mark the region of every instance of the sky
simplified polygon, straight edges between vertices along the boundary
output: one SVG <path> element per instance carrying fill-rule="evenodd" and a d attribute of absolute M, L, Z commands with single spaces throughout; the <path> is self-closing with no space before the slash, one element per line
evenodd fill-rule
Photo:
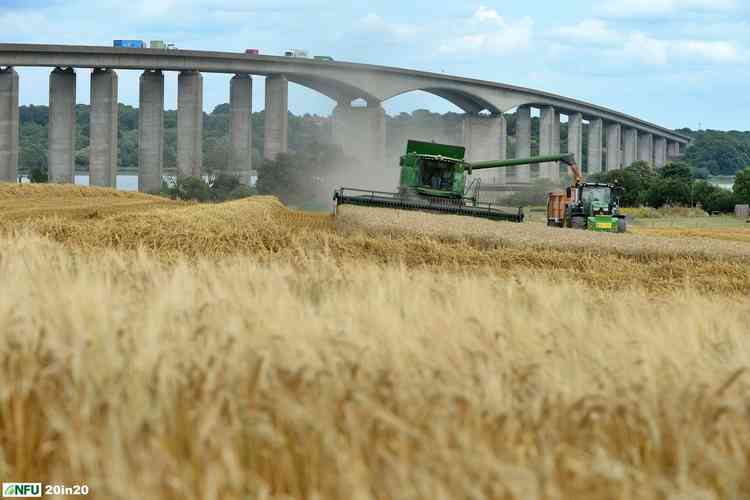
<path fill-rule="evenodd" d="M 247 48 L 259 48 L 262 53 L 281 55 L 285 49 L 299 48 L 340 60 L 425 70 L 531 87 L 605 106 L 671 128 L 750 130 L 750 0 L 609 0 L 441 2 L 436 0 L 331 2 L 322 0 L 0 0 L 0 42 L 111 45 L 114 38 L 161 39 L 186 49 L 240 52 Z M 423 108 L 438 112 L 461 111 L 445 100 L 423 92 L 410 92 L 383 102 L 386 112 L 393 114 Z M 48 68 L 19 68 L 21 104 L 48 104 Z M 329 114 L 337 103 L 311 90 L 290 83 L 289 106 L 293 113 Z M 204 74 L 204 106 L 207 111 L 229 100 L 229 75 Z M 138 106 L 138 71 L 119 71 L 119 100 Z M 168 109 L 176 109 L 177 73 L 166 73 L 165 104 Z M 77 70 L 77 102 L 89 102 L 89 69 Z M 263 77 L 255 77 L 253 110 L 263 109 Z"/>

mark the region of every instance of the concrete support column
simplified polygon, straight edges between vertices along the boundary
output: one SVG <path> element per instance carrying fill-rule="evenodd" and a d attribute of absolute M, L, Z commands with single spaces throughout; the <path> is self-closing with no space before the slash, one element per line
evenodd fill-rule
<path fill-rule="evenodd" d="M 91 107 L 90 112 L 90 145 L 89 149 L 90 157 L 89 163 L 90 185 L 95 186 L 116 187 L 116 180 L 118 153 L 118 78 L 116 73 L 111 70 L 94 69 L 91 75 L 90 98 Z"/>
<path fill-rule="evenodd" d="M 638 141 L 638 160 L 646 162 L 653 166 L 653 134 L 640 134 Z"/>
<path fill-rule="evenodd" d="M 200 177 L 202 173 L 202 139 L 203 117 L 203 77 L 198 71 L 182 71 L 178 78 L 178 105 L 177 128 L 177 163 L 178 173 L 183 176 L 193 176 Z"/>
<path fill-rule="evenodd" d="M 657 169 L 663 167 L 666 163 L 666 155 L 667 143 L 666 138 L 659 137 L 654 140 L 654 163 Z"/>
<path fill-rule="evenodd" d="M 601 172 L 602 168 L 602 154 L 603 132 L 603 120 L 596 118 L 589 121 L 588 140 L 587 169 L 587 173 L 590 174 Z"/>
<path fill-rule="evenodd" d="M 606 165 L 607 171 L 616 170 L 621 168 L 621 162 L 622 158 L 621 151 L 621 125 L 616 123 L 612 123 L 607 125 L 607 138 L 606 147 L 607 151 L 606 160 L 607 158 Z"/>
<path fill-rule="evenodd" d="M 575 113 L 568 116 L 568 153 L 573 153 L 575 158 L 576 164 L 582 169 L 582 149 L 583 127 L 583 117 L 581 113 Z"/>
<path fill-rule="evenodd" d="M 74 183 L 75 124 L 76 76 L 72 68 L 63 69 L 57 68 L 51 72 L 50 79 L 49 115 L 48 132 L 48 165 L 49 181 L 56 183 Z"/>
<path fill-rule="evenodd" d="M 467 154 L 466 158 L 470 161 L 506 159 L 507 123 L 505 117 L 501 115 L 486 116 L 469 114 L 465 116 L 463 123 L 463 140 Z M 494 169 L 480 170 L 475 172 L 471 177 L 481 179 L 482 185 L 500 185 L 506 183 L 506 168 L 492 168 Z"/>
<path fill-rule="evenodd" d="M 252 99 L 252 80 L 249 74 L 237 74 L 230 80 L 230 108 L 231 112 L 230 161 L 229 170 L 238 174 L 241 182 L 249 185 L 252 166 L 252 138 L 251 121 Z"/>
<path fill-rule="evenodd" d="M 0 182 L 17 182 L 17 175 L 19 152 L 19 78 L 17 72 L 11 67 L 0 69 Z"/>
<path fill-rule="evenodd" d="M 637 160 L 637 151 L 638 133 L 636 129 L 630 128 L 625 128 L 623 135 L 623 166 L 625 167 L 629 166 Z"/>
<path fill-rule="evenodd" d="M 515 126 L 515 158 L 529 158 L 531 154 L 531 108 L 528 106 L 522 106 L 517 108 Z M 530 165 L 523 165 L 514 168 L 516 182 L 529 182 L 530 178 Z"/>
<path fill-rule="evenodd" d="M 677 159 L 680 155 L 680 143 L 679 143 L 675 141 L 668 141 L 668 147 L 667 152 L 668 158 Z"/>
<path fill-rule="evenodd" d="M 539 132 L 540 135 L 539 140 L 540 156 L 555 154 L 559 154 L 560 150 L 560 114 L 551 106 L 546 106 L 541 109 L 541 114 Z M 558 162 L 549 162 L 540 164 L 540 177 L 556 180 L 559 179 L 559 166 Z"/>
<path fill-rule="evenodd" d="M 164 141 L 164 77 L 161 71 L 145 71 L 140 78 L 139 129 L 139 192 L 158 193 L 161 187 L 164 153 L 163 149 Z"/>
<path fill-rule="evenodd" d="M 334 109 L 332 115 L 333 119 L 332 128 L 333 139 L 334 143 L 340 145 L 345 153 L 356 158 L 356 162 L 365 162 L 368 168 L 382 169 L 385 164 L 386 138 L 385 127 L 385 110 L 378 104 L 365 107 L 353 107 L 348 103 L 339 103 Z"/>
<path fill-rule="evenodd" d="M 274 159 L 280 153 L 286 153 L 288 146 L 288 81 L 284 76 L 278 75 L 266 77 L 265 90 L 265 124 L 264 157 L 268 159 Z"/>

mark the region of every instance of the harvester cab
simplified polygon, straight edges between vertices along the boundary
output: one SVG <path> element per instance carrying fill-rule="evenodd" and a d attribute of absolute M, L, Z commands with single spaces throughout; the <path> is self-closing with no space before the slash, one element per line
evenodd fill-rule
<path fill-rule="evenodd" d="M 480 186 L 479 179 L 474 179 L 467 187 L 467 175 L 471 175 L 474 170 L 506 167 L 546 162 L 564 161 L 570 155 L 556 155 L 522 159 L 469 162 L 465 160 L 465 147 L 459 146 L 408 140 L 405 154 L 399 160 L 400 172 L 398 192 L 394 193 L 354 188 L 342 187 L 334 191 L 335 210 L 339 205 L 346 204 L 456 214 L 498 220 L 522 222 L 524 218 L 523 207 L 518 207 L 516 211 L 509 211 L 491 203 L 478 201 Z"/>

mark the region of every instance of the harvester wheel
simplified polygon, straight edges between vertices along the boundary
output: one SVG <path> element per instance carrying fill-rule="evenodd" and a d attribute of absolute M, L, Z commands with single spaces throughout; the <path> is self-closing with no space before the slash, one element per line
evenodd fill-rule
<path fill-rule="evenodd" d="M 623 218 L 619 218 L 617 221 L 617 232 L 620 233 L 625 233 L 626 231 L 626 220 Z"/>
<path fill-rule="evenodd" d="M 583 217 L 572 217 L 571 220 L 571 228 L 576 229 L 585 229 L 586 225 L 586 219 Z"/>

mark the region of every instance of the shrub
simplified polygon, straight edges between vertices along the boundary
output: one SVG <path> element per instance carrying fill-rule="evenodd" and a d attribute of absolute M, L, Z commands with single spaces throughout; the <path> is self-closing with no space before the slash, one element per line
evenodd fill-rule
<path fill-rule="evenodd" d="M 718 188 L 716 191 L 709 195 L 704 203 L 705 208 L 709 213 L 714 212 L 729 213 L 733 212 L 737 199 L 733 193 L 724 189 Z"/>
<path fill-rule="evenodd" d="M 179 178 L 177 180 L 175 186 L 177 198 L 185 200 L 192 200 L 204 202 L 209 200 L 210 196 L 209 186 L 200 177 L 190 176 L 191 177 Z"/>
<path fill-rule="evenodd" d="M 49 179 L 48 176 L 48 172 L 46 168 L 40 167 L 35 167 L 30 170 L 29 178 L 32 183 L 47 183 Z"/>

